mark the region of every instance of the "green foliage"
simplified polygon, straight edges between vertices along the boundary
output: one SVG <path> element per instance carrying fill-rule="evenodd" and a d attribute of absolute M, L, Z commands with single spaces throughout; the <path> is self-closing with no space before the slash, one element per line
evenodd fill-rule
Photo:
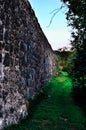
<path fill-rule="evenodd" d="M 65 62 L 65 65 L 63 70 L 68 72 L 68 73 L 72 74 L 72 70 L 74 65 L 74 59 L 76 55 L 76 51 L 71 51 L 70 55 L 68 57 Z"/>
<path fill-rule="evenodd" d="M 86 128 L 86 120 L 84 115 L 80 108 L 75 105 L 72 99 L 71 93 L 72 87 L 72 82 L 70 78 L 68 77 L 68 73 L 64 72 L 60 72 L 62 73 L 58 76 L 54 76 L 52 80 L 48 83 L 45 86 L 43 92 L 44 90 L 44 98 L 42 97 L 41 103 L 39 100 L 39 104 L 36 100 L 37 104 L 38 105 L 34 104 L 35 99 L 33 102 L 32 108 L 34 108 L 34 110 L 32 115 L 30 118 L 29 116 L 18 125 L 13 125 L 12 127 L 4 129 L 7 130 L 70 130 L 74 129 L 81 130 L 85 130 Z M 30 109 L 29 112 L 30 113 L 33 109 Z M 41 97 L 42 96 L 37 97 L 40 99 Z M 58 70 L 59 72 L 61 71 L 59 70 Z"/>
<path fill-rule="evenodd" d="M 67 72 L 70 73 L 72 72 L 72 70 L 74 63 L 73 65 L 73 60 L 76 55 L 76 51 L 68 50 L 66 50 L 63 48 L 59 49 L 58 52 L 59 54 L 56 53 L 56 54 L 58 58 L 58 61 L 61 68 L 62 66 L 62 70 Z M 57 51 L 56 50 L 56 52 L 57 52 Z"/>
<path fill-rule="evenodd" d="M 73 49 L 77 51 L 77 55 L 75 59 L 74 58 L 74 63 L 73 72 L 74 76 L 77 80 L 77 84 L 78 82 L 77 86 L 84 87 L 86 87 L 85 81 L 86 75 L 86 0 L 62 0 L 66 5 L 68 8 L 68 12 L 66 13 L 66 17 L 68 21 L 69 27 L 70 25 L 73 29 L 72 34 L 71 32 L 73 40 L 72 39 L 71 44 L 73 48 Z"/>

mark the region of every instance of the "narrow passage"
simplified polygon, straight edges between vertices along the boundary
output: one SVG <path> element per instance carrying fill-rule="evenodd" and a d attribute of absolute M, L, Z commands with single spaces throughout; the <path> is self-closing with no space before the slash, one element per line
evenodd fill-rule
<path fill-rule="evenodd" d="M 74 104 L 71 94 L 72 88 L 72 82 L 70 78 L 69 78 L 67 73 L 66 72 L 62 72 L 59 76 L 55 76 L 49 83 L 48 82 L 44 89 L 45 93 L 45 98 L 36 106 L 36 110 L 35 108 L 34 111 L 32 118 L 28 120 L 28 118 L 18 125 L 14 125 L 12 128 L 7 130 L 86 130 L 86 118 L 80 108 Z"/>

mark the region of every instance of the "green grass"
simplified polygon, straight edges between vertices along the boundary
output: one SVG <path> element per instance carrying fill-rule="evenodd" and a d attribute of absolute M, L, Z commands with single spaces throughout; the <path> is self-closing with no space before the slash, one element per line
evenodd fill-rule
<path fill-rule="evenodd" d="M 79 107 L 75 105 L 72 99 L 71 93 L 72 87 L 72 82 L 70 78 L 69 78 L 67 73 L 65 71 L 58 76 L 55 76 L 49 83 L 48 82 L 44 88 L 45 95 L 41 102 L 40 102 L 35 106 L 33 106 L 34 108 L 30 118 L 29 117 L 29 116 L 18 125 L 14 125 L 11 127 L 5 129 L 9 130 L 86 130 L 86 116 L 85 118 L 84 114 Z"/>

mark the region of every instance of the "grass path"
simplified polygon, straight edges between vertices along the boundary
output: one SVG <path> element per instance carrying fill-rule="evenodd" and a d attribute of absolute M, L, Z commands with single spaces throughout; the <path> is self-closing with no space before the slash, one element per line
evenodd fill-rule
<path fill-rule="evenodd" d="M 28 118 L 18 125 L 14 125 L 13 127 L 7 128 L 7 130 L 86 130 L 86 118 L 80 108 L 74 104 L 71 96 L 72 82 L 70 78 L 69 78 L 67 73 L 63 73 L 60 75 L 55 77 L 46 85 L 44 89 L 46 97 L 45 95 L 45 97 L 37 106 L 33 114 L 32 118 L 28 120 Z"/>

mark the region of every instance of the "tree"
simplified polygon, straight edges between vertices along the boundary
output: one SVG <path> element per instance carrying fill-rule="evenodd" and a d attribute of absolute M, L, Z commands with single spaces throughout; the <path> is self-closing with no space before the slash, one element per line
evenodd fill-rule
<path fill-rule="evenodd" d="M 55 52 L 58 58 L 60 68 L 64 71 L 67 71 L 69 74 L 71 71 L 71 70 L 73 63 L 72 65 L 72 60 L 75 54 L 75 52 L 70 50 L 67 49 L 69 48 L 63 47 L 65 48 L 60 48 L 56 51 Z"/>
<path fill-rule="evenodd" d="M 86 76 L 86 0 L 61 0 L 61 1 L 65 3 L 65 4 L 68 8 L 68 12 L 66 14 L 66 18 L 68 21 L 68 25 L 72 27 L 73 31 L 71 32 L 72 38 L 71 44 L 74 50 L 75 49 L 77 51 L 77 55 L 74 60 L 73 74 L 77 81 L 77 85 L 80 87 L 84 87 L 86 86 L 85 82 Z"/>
<path fill-rule="evenodd" d="M 73 83 L 74 81 L 73 93 L 72 93 L 75 100 L 80 106 L 83 105 L 84 105 L 84 109 L 85 108 L 86 102 L 86 81 L 85 83 L 86 77 L 86 0 L 61 0 L 68 8 L 68 10 L 66 14 L 66 18 L 68 21 L 68 25 L 72 27 L 72 33 L 71 31 L 72 38 L 71 43 L 72 47 L 76 52 L 76 53 L 75 57 L 73 61 L 74 61 L 72 71 Z"/>

